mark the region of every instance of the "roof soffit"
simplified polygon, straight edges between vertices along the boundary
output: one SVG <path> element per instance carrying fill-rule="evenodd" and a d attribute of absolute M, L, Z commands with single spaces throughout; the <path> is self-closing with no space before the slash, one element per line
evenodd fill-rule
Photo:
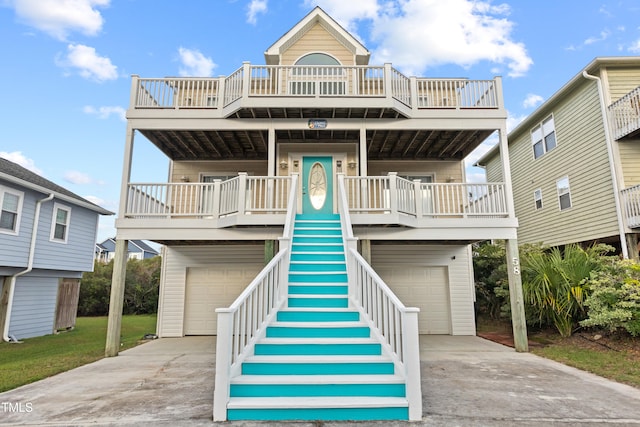
<path fill-rule="evenodd" d="M 342 44 L 354 54 L 357 65 L 364 65 L 368 64 L 370 53 L 363 44 L 354 37 L 325 12 L 320 7 L 316 7 L 292 28 L 265 51 L 265 60 L 267 65 L 279 65 L 279 59 L 282 53 L 285 51 L 306 34 L 309 30 L 317 24 L 319 24 Z"/>

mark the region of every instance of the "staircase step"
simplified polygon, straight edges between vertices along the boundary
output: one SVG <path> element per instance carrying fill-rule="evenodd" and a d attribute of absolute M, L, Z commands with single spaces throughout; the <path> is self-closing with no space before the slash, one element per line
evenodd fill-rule
<path fill-rule="evenodd" d="M 340 217 L 339 214 L 319 214 L 313 213 L 315 214 L 296 214 L 296 219 L 295 217 L 296 222 L 300 220 L 327 221 L 340 221 Z"/>
<path fill-rule="evenodd" d="M 292 272 L 346 272 L 346 264 L 344 261 L 340 262 L 311 262 L 307 261 L 301 262 L 291 262 L 289 271 Z"/>
<path fill-rule="evenodd" d="M 310 271 L 306 272 L 289 272 L 288 279 L 290 283 L 348 283 L 347 272 L 337 272 L 315 271 Z"/>
<path fill-rule="evenodd" d="M 308 309 L 290 310 L 285 309 L 277 312 L 277 321 L 288 322 L 332 322 L 355 321 L 360 321 L 360 314 L 356 311 L 330 311 L 307 308 Z"/>
<path fill-rule="evenodd" d="M 342 243 L 338 244 L 334 243 L 329 243 L 321 244 L 317 243 L 313 244 L 307 243 L 296 243 L 294 242 L 292 246 L 292 254 L 299 253 L 330 252 L 334 253 L 337 252 L 344 253 L 344 248 Z"/>
<path fill-rule="evenodd" d="M 381 355 L 381 344 L 370 339 L 358 338 L 349 339 L 345 344 L 344 339 L 316 338 L 307 339 L 265 338 L 256 344 L 254 354 L 257 355 Z"/>
<path fill-rule="evenodd" d="M 249 375 L 243 375 L 232 380 L 230 386 L 230 397 L 293 397 L 302 396 L 313 397 L 346 396 L 406 397 L 406 388 L 402 378 L 394 375 L 330 375 L 326 376 L 312 375 L 287 375 L 279 376 Z"/>
<path fill-rule="evenodd" d="M 294 236 L 300 236 L 309 235 L 323 237 L 329 236 L 332 237 L 338 236 L 342 236 L 341 228 L 327 227 L 310 227 L 312 226 L 300 227 L 296 226 L 294 230 Z"/>
<path fill-rule="evenodd" d="M 300 295 L 296 297 L 288 297 L 287 307 L 291 308 L 300 308 L 304 307 L 307 308 L 311 307 L 324 308 L 347 308 L 349 303 L 348 298 L 340 296 L 334 297 L 330 295 L 324 295 L 320 297 L 313 295 Z"/>
<path fill-rule="evenodd" d="M 232 398 L 228 405 L 228 421 L 241 420 L 304 420 L 311 421 L 322 420 L 345 421 L 384 420 L 408 420 L 408 403 L 406 399 L 401 397 L 368 397 L 351 397 L 347 399 L 336 397 L 316 397 L 312 399 L 308 397 L 258 398 Z"/>
<path fill-rule="evenodd" d="M 331 243 L 338 244 L 342 245 L 343 241 L 341 236 L 336 237 L 330 236 L 299 236 L 293 235 L 293 244 L 302 243 Z"/>
<path fill-rule="evenodd" d="M 277 375 L 388 375 L 394 374 L 395 368 L 392 361 L 382 356 L 373 355 L 355 356 L 271 356 L 248 356 L 242 364 L 242 375 L 264 375 L 268 376 Z"/>
<path fill-rule="evenodd" d="M 276 325 L 267 327 L 266 338 L 308 338 L 312 337 L 325 338 L 367 338 L 371 336 L 370 328 L 367 326 L 324 326 L 295 326 Z"/>
<path fill-rule="evenodd" d="M 345 262 L 344 253 L 334 252 L 296 252 L 291 254 L 291 262 L 305 261 L 312 262 Z"/>
<path fill-rule="evenodd" d="M 312 285 L 304 284 L 302 285 L 289 285 L 289 294 L 292 295 L 348 295 L 348 286 L 344 285 L 333 286 L 329 285 Z"/>

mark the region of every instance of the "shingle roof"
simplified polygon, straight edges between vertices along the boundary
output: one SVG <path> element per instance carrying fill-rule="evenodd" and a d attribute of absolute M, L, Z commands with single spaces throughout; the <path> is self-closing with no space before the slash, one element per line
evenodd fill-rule
<path fill-rule="evenodd" d="M 0 157 L 0 178 L 5 178 L 9 180 L 20 184 L 26 187 L 39 191 L 49 192 L 69 201 L 74 201 L 83 206 L 104 215 L 113 215 L 113 213 L 68 190 L 17 164 L 6 159 Z"/>

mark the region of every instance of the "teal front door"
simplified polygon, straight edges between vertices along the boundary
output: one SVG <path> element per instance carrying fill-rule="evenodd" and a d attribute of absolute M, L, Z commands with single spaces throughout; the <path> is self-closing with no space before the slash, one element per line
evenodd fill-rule
<path fill-rule="evenodd" d="M 332 157 L 328 156 L 312 156 L 308 157 L 303 157 L 302 196 L 302 209 L 303 213 L 308 214 L 318 213 L 329 214 L 333 213 L 333 180 Z"/>

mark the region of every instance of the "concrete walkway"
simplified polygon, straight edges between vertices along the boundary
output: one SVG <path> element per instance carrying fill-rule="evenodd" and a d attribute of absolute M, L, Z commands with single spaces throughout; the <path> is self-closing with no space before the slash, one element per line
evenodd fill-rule
<path fill-rule="evenodd" d="M 5 393 L 0 393 L 0 425 L 75 426 L 208 426 L 214 425 L 245 426 L 388 426 L 563 426 L 640 425 L 640 390 L 613 382 L 530 354 L 516 353 L 510 348 L 476 337 L 422 336 L 421 340 L 423 399 L 423 421 L 409 424 L 405 422 L 299 422 L 279 423 L 241 422 L 213 423 L 211 416 L 214 378 L 215 337 L 192 337 L 156 340 L 123 352 L 118 357 L 105 359 Z"/>

